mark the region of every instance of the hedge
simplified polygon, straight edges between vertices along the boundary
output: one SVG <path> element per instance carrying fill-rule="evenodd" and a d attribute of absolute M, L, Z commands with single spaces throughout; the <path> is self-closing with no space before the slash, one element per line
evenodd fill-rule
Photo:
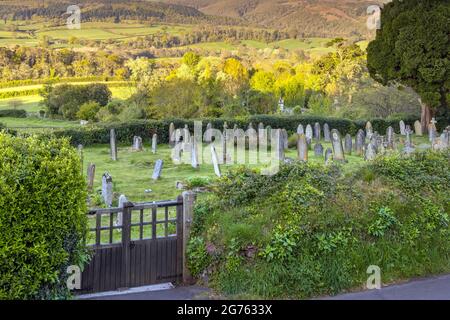
<path fill-rule="evenodd" d="M 25 110 L 21 109 L 7 109 L 3 110 L 0 110 L 0 117 L 5 117 L 22 118 L 26 118 L 27 114 L 27 113 Z"/>
<path fill-rule="evenodd" d="M 145 140 L 150 140 L 155 133 L 158 134 L 159 143 L 168 143 L 169 132 L 169 126 L 172 121 L 176 128 L 183 128 L 186 123 L 192 132 L 195 120 L 191 119 L 187 120 L 181 119 L 166 119 L 164 120 L 137 120 L 130 122 L 93 124 L 80 128 L 61 129 L 55 131 L 55 135 L 59 137 L 70 137 L 74 145 L 83 144 L 83 145 L 102 144 L 109 143 L 110 129 L 114 128 L 116 132 L 116 136 L 119 143 L 130 143 L 135 135 L 142 137 Z M 225 121 L 231 129 L 235 124 L 242 128 L 247 128 L 250 122 L 253 123 L 255 130 L 260 122 L 267 126 L 274 128 L 284 128 L 291 134 L 296 132 L 297 128 L 300 123 L 305 126 L 308 124 L 314 125 L 317 121 L 323 127 L 324 123 L 328 123 L 331 129 L 338 129 L 342 135 L 348 133 L 354 135 L 360 129 L 365 129 L 366 120 L 354 121 L 348 119 L 330 118 L 310 116 L 284 116 L 256 115 L 243 119 L 225 119 L 221 118 L 209 119 L 201 119 L 204 132 L 206 129 L 206 125 L 210 122 L 214 128 L 218 128 L 222 129 Z M 396 131 L 399 132 L 399 120 L 392 120 L 374 119 L 371 120 L 374 130 L 384 134 L 389 126 L 393 126 Z M 405 123 L 412 126 L 417 119 L 404 119 Z"/>
<path fill-rule="evenodd" d="M 70 296 L 66 283 L 68 275 L 66 271 L 68 266 L 77 264 L 81 267 L 88 258 L 85 240 L 87 233 L 86 200 L 87 194 L 79 156 L 75 148 L 70 145 L 67 139 L 44 139 L 36 137 L 21 138 L 0 132 L 0 288 L 0 299 L 62 299 Z"/>

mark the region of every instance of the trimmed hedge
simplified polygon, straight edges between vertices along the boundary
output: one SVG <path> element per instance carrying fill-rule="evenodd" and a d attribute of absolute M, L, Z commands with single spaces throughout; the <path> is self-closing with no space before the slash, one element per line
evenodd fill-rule
<path fill-rule="evenodd" d="M 94 124 L 81 128 L 56 130 L 55 135 L 59 137 L 70 137 L 74 145 L 83 144 L 83 145 L 102 144 L 109 143 L 109 139 L 110 129 L 114 128 L 119 143 L 130 143 L 135 135 L 137 135 L 149 141 L 156 132 L 160 143 L 168 143 L 169 132 L 169 126 L 172 121 L 176 128 L 183 128 L 186 123 L 192 132 L 194 125 L 194 119 L 185 120 L 183 119 L 167 119 L 163 120 L 136 120 L 132 122 L 114 123 L 104 123 Z M 338 129 L 342 135 L 349 133 L 353 135 L 360 129 L 365 129 L 366 120 L 353 121 L 348 119 L 330 118 L 311 116 L 283 116 L 261 115 L 256 115 L 243 119 L 201 119 L 204 132 L 208 123 L 211 122 L 213 128 L 218 128 L 222 129 L 225 120 L 231 129 L 236 124 L 241 128 L 247 128 L 250 122 L 253 123 L 255 130 L 260 122 L 267 126 L 274 128 L 284 128 L 291 134 L 296 132 L 297 128 L 300 123 L 305 126 L 308 124 L 314 125 L 317 121 L 323 127 L 324 123 L 328 123 L 331 129 Z M 371 120 L 374 130 L 384 134 L 389 126 L 393 126 L 396 131 L 399 132 L 399 120 L 391 120 L 375 119 Z M 405 123 L 412 126 L 417 119 L 403 119 Z"/>
<path fill-rule="evenodd" d="M 8 134 L 0 132 L 0 286 L 0 299 L 62 299 L 70 296 L 66 283 L 68 276 L 66 272 L 68 265 L 78 265 L 82 267 L 89 257 L 84 243 L 87 233 L 86 200 L 87 194 L 79 156 L 75 148 L 70 145 L 67 139 L 44 139 L 35 136 L 26 138 L 14 137 Z"/>
<path fill-rule="evenodd" d="M 3 110 L 0 110 L 0 117 L 4 117 L 21 118 L 26 118 L 27 114 L 27 113 L 25 110 L 21 109 L 7 109 Z"/>

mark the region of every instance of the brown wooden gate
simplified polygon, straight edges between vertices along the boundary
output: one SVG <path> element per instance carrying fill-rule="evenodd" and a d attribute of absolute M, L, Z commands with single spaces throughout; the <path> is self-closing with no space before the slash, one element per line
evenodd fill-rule
<path fill-rule="evenodd" d="M 93 257 L 82 273 L 80 293 L 86 293 L 101 292 L 167 282 L 176 282 L 181 280 L 183 269 L 183 197 L 179 196 L 177 200 L 138 204 L 126 203 L 123 208 L 114 208 L 93 210 L 89 214 L 91 226 L 89 247 L 93 250 Z M 120 213 L 122 213 L 122 223 L 120 223 Z"/>

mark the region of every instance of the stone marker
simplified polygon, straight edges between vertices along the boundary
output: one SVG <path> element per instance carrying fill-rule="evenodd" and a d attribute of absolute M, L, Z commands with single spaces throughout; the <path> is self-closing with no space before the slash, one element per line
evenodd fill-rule
<path fill-rule="evenodd" d="M 417 136 L 421 136 L 423 135 L 421 123 L 420 121 L 415 121 L 414 126 L 415 133 Z"/>
<path fill-rule="evenodd" d="M 327 148 L 327 150 L 325 152 L 325 164 L 330 164 L 333 160 L 333 152 L 331 148 Z"/>
<path fill-rule="evenodd" d="M 373 129 L 372 125 L 370 121 L 369 120 L 366 124 L 366 135 L 367 139 L 369 139 L 370 140 L 373 134 Z"/>
<path fill-rule="evenodd" d="M 405 124 L 403 120 L 402 119 L 399 123 L 400 133 L 402 135 L 406 135 L 406 128 Z"/>
<path fill-rule="evenodd" d="M 183 144 L 186 144 L 190 143 L 191 140 L 189 128 L 187 124 L 185 124 L 183 131 Z"/>
<path fill-rule="evenodd" d="M 306 136 L 303 134 L 302 134 L 298 136 L 297 145 L 298 160 L 306 162 L 308 161 L 308 145 L 306 140 Z"/>
<path fill-rule="evenodd" d="M 176 142 L 175 135 L 175 128 L 174 123 L 170 123 L 169 128 L 169 144 L 172 148 L 175 144 L 175 140 Z"/>
<path fill-rule="evenodd" d="M 395 135 L 393 127 L 389 126 L 387 129 L 386 134 L 386 147 L 391 150 L 394 149 L 394 143 Z"/>
<path fill-rule="evenodd" d="M 212 141 L 212 124 L 210 123 L 208 123 L 206 128 L 205 137 L 205 143 L 211 143 Z"/>
<path fill-rule="evenodd" d="M 102 195 L 104 202 L 107 207 L 111 207 L 112 206 L 113 196 L 113 182 L 112 177 L 108 174 L 110 173 L 104 173 L 102 177 Z"/>
<path fill-rule="evenodd" d="M 326 122 L 323 127 L 324 139 L 325 142 L 331 142 L 330 131 L 329 125 Z"/>
<path fill-rule="evenodd" d="M 281 161 L 279 162 L 284 162 L 285 158 L 283 137 L 282 133 L 280 129 L 275 129 L 270 131 L 271 137 L 271 141 L 275 144 L 270 147 L 275 148 L 276 154 L 276 160 Z"/>
<path fill-rule="evenodd" d="M 405 145 L 404 150 L 403 148 L 404 153 L 409 154 L 411 154 L 415 149 L 413 146 L 411 139 L 412 130 L 409 128 L 408 127 L 405 131 L 406 136 Z"/>
<path fill-rule="evenodd" d="M 154 134 L 152 138 L 152 153 L 155 154 L 156 154 L 157 150 L 157 134 Z"/>
<path fill-rule="evenodd" d="M 158 180 L 160 178 L 163 166 L 163 161 L 164 160 L 158 159 L 155 164 L 152 176 L 153 181 L 154 180 Z"/>
<path fill-rule="evenodd" d="M 338 161 L 345 161 L 345 158 L 342 143 L 340 134 L 338 130 L 334 129 L 331 132 L 331 139 L 333 151 L 333 160 Z"/>
<path fill-rule="evenodd" d="M 311 144 L 313 136 L 313 132 L 312 128 L 310 124 L 308 124 L 305 131 L 306 140 L 309 146 Z"/>
<path fill-rule="evenodd" d="M 297 133 L 298 135 L 303 134 L 305 133 L 304 128 L 302 124 L 299 124 L 297 128 Z"/>
<path fill-rule="evenodd" d="M 355 151 L 357 155 L 362 156 L 365 143 L 365 134 L 363 130 L 359 130 L 356 136 L 355 141 Z"/>
<path fill-rule="evenodd" d="M 319 123 L 317 121 L 314 125 L 314 140 L 315 138 L 316 142 L 319 142 L 321 139 L 321 127 Z"/>
<path fill-rule="evenodd" d="M 316 145 L 315 143 L 314 149 L 314 153 L 316 157 L 323 157 L 324 149 L 322 145 L 323 144 L 318 143 Z"/>
<path fill-rule="evenodd" d="M 111 129 L 110 132 L 110 154 L 111 158 L 113 161 L 117 161 L 117 149 L 116 138 L 115 129 Z"/>
<path fill-rule="evenodd" d="M 289 138 L 288 133 L 286 129 L 282 129 L 283 142 L 283 146 L 286 151 L 289 147 L 289 140 L 288 142 Z"/>
<path fill-rule="evenodd" d="M 143 147 L 142 146 L 142 138 L 138 136 L 134 136 L 133 141 L 132 150 L 135 151 L 142 151 Z"/>
<path fill-rule="evenodd" d="M 84 145 L 80 144 L 78 146 L 78 152 L 80 159 L 81 167 L 80 165 L 81 169 L 81 173 L 83 174 L 84 160 L 83 146 Z"/>
<path fill-rule="evenodd" d="M 434 140 L 437 136 L 437 130 L 436 126 L 437 120 L 436 122 L 435 118 L 432 118 L 428 127 L 429 137 L 429 141 L 433 143 Z"/>
<path fill-rule="evenodd" d="M 191 154 L 191 165 L 193 168 L 197 168 L 199 167 L 198 154 L 198 149 L 197 144 L 194 139 L 193 142 L 191 144 L 191 149 L 192 147 Z"/>
<path fill-rule="evenodd" d="M 120 195 L 118 202 L 118 207 L 120 208 L 124 208 L 125 203 L 129 202 L 126 196 L 122 194 L 123 195 Z M 117 218 L 114 224 L 116 226 L 122 226 L 123 224 L 123 213 L 122 211 L 117 213 Z"/>
<path fill-rule="evenodd" d="M 211 144 L 211 156 L 212 162 L 214 169 L 215 174 L 219 177 L 221 177 L 221 172 L 219 164 L 219 162 L 216 150 L 213 144 Z"/>
<path fill-rule="evenodd" d="M 377 154 L 376 148 L 372 142 L 369 142 L 366 147 L 365 150 L 365 160 L 368 161 L 374 160 Z"/>
<path fill-rule="evenodd" d="M 346 134 L 344 141 L 344 147 L 345 153 L 351 155 L 352 153 L 353 144 L 351 135 L 350 134 Z"/>
<path fill-rule="evenodd" d="M 88 192 L 92 192 L 93 190 L 94 181 L 95 177 L 95 171 L 96 167 L 95 164 L 91 163 L 90 163 L 87 169 L 87 174 L 88 188 Z"/>

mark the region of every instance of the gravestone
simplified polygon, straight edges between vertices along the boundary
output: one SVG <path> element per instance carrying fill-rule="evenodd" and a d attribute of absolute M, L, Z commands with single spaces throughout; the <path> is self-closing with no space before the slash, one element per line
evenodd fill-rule
<path fill-rule="evenodd" d="M 297 128 L 297 133 L 298 135 L 303 134 L 305 133 L 304 128 L 302 124 L 299 124 Z"/>
<path fill-rule="evenodd" d="M 283 142 L 283 146 L 285 150 L 287 150 L 289 146 L 289 142 L 288 139 L 289 141 L 288 133 L 286 129 L 282 129 Z"/>
<path fill-rule="evenodd" d="M 394 143 L 395 135 L 394 130 L 392 126 L 390 126 L 387 128 L 386 135 L 386 147 L 389 149 L 394 149 Z"/>
<path fill-rule="evenodd" d="M 346 134 L 344 141 L 344 147 L 345 153 L 351 155 L 352 153 L 352 149 L 353 145 L 352 138 L 350 134 Z"/>
<path fill-rule="evenodd" d="M 112 205 L 113 197 L 113 182 L 112 177 L 108 174 L 110 173 L 104 173 L 102 177 L 102 197 L 106 206 L 109 207 L 113 206 Z"/>
<path fill-rule="evenodd" d="M 117 149 L 116 138 L 115 129 L 111 129 L 110 132 L 110 154 L 111 158 L 113 161 L 117 161 Z"/>
<path fill-rule="evenodd" d="M 405 141 L 405 146 L 403 150 L 403 152 L 407 154 L 411 154 L 415 150 L 413 146 L 411 138 L 412 130 L 409 128 L 408 127 L 405 131 L 406 136 Z"/>
<path fill-rule="evenodd" d="M 190 143 L 191 140 L 189 128 L 187 124 L 185 124 L 185 126 L 183 130 L 183 144 L 186 144 Z"/>
<path fill-rule="evenodd" d="M 330 164 L 333 160 L 333 152 L 331 148 L 327 148 L 327 150 L 325 152 L 325 164 Z"/>
<path fill-rule="evenodd" d="M 175 128 L 174 123 L 170 123 L 169 128 L 169 144 L 172 148 L 175 144 L 175 140 L 176 142 L 175 135 Z"/>
<path fill-rule="evenodd" d="M 152 153 L 155 154 L 156 154 L 157 150 L 157 134 L 154 134 L 152 138 Z"/>
<path fill-rule="evenodd" d="M 78 152 L 80 159 L 81 167 L 80 165 L 81 169 L 81 173 L 83 173 L 84 161 L 83 146 L 84 145 L 80 144 L 78 146 Z"/>
<path fill-rule="evenodd" d="M 164 160 L 158 159 L 155 164 L 152 176 L 153 181 L 154 180 L 158 180 L 160 178 L 163 166 L 163 161 Z"/>
<path fill-rule="evenodd" d="M 225 132 L 228 128 L 228 123 L 225 121 L 223 125 L 223 129 Z"/>
<path fill-rule="evenodd" d="M 406 128 L 405 124 L 403 120 L 402 119 L 399 123 L 400 133 L 402 135 L 406 135 Z"/>
<path fill-rule="evenodd" d="M 313 132 L 312 128 L 310 124 L 308 124 L 305 131 L 306 140 L 309 146 L 311 144 L 313 136 Z"/>
<path fill-rule="evenodd" d="M 142 138 L 138 136 L 134 136 L 133 141 L 132 150 L 135 151 L 142 151 Z"/>
<path fill-rule="evenodd" d="M 314 153 L 316 157 L 323 157 L 324 149 L 322 145 L 323 144 L 318 143 L 316 145 L 315 143 L 314 149 Z"/>
<path fill-rule="evenodd" d="M 330 129 L 328 124 L 326 122 L 323 127 L 324 139 L 325 142 L 331 142 L 330 133 Z"/>
<path fill-rule="evenodd" d="M 96 167 L 95 164 L 91 163 L 90 163 L 87 169 L 87 177 L 88 187 L 88 191 L 91 192 L 93 191 L 93 188 L 95 176 L 95 171 Z"/>
<path fill-rule="evenodd" d="M 369 139 L 370 140 L 373 134 L 373 129 L 372 125 L 370 121 L 369 120 L 366 124 L 366 128 L 365 126 L 366 131 L 366 135 L 367 139 Z"/>
<path fill-rule="evenodd" d="M 437 130 L 436 126 L 437 120 L 436 122 L 435 118 L 432 118 L 428 127 L 429 135 L 429 141 L 431 142 L 435 141 L 434 140 L 437 136 Z"/>
<path fill-rule="evenodd" d="M 193 140 L 193 141 L 191 144 L 191 149 L 192 147 L 191 154 L 191 166 L 194 168 L 198 168 L 199 166 L 198 155 L 198 151 L 197 144 L 195 140 Z"/>
<path fill-rule="evenodd" d="M 212 124 L 210 123 L 208 123 L 206 128 L 205 137 L 205 143 L 211 143 L 212 141 Z"/>
<path fill-rule="evenodd" d="M 276 159 L 281 162 L 284 162 L 285 159 L 284 146 L 283 136 L 281 130 L 277 129 L 275 129 L 270 131 L 271 137 L 271 142 L 275 144 L 276 145 L 271 145 L 272 148 L 275 148 L 276 154 Z"/>
<path fill-rule="evenodd" d="M 211 144 L 211 156 L 212 162 L 214 169 L 215 174 L 219 177 L 221 177 L 221 172 L 219 164 L 219 162 L 216 150 L 213 144 Z"/>
<path fill-rule="evenodd" d="M 359 130 L 356 136 L 355 141 L 355 151 L 357 155 L 362 156 L 365 143 L 365 135 L 364 131 L 360 130 Z"/>
<path fill-rule="evenodd" d="M 375 159 L 377 154 L 376 148 L 372 142 L 369 142 L 366 147 L 365 150 L 365 159 L 366 161 L 370 161 Z"/>
<path fill-rule="evenodd" d="M 306 162 L 308 161 L 308 147 L 306 139 L 306 135 L 302 134 L 298 136 L 297 145 L 298 160 Z"/>
<path fill-rule="evenodd" d="M 265 129 L 263 123 L 259 123 L 258 128 L 258 145 L 261 146 L 265 143 L 267 143 L 266 140 L 267 140 L 266 138 Z"/>
<path fill-rule="evenodd" d="M 319 123 L 317 121 L 314 125 L 314 140 L 315 138 L 316 142 L 319 142 L 321 139 L 321 127 Z"/>
<path fill-rule="evenodd" d="M 423 135 L 422 128 L 420 121 L 415 121 L 414 126 L 415 133 L 417 136 L 421 136 Z"/>
<path fill-rule="evenodd" d="M 339 131 L 335 129 L 334 128 L 331 132 L 331 139 L 333 151 L 333 160 L 338 161 L 345 161 L 345 157 L 343 149 L 341 137 Z"/>
<path fill-rule="evenodd" d="M 118 202 L 118 207 L 120 208 L 124 208 L 124 206 L 128 201 L 127 197 L 126 196 L 122 194 L 123 195 L 120 195 Z M 122 226 L 123 224 L 123 213 L 122 211 L 117 213 L 117 218 L 114 224 L 116 226 Z"/>

